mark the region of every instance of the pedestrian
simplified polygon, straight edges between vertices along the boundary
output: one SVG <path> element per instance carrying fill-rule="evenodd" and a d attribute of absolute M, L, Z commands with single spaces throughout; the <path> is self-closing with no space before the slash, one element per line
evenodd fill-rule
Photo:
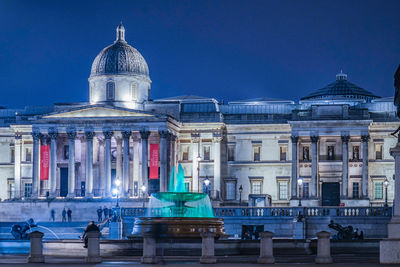
<path fill-rule="evenodd" d="M 55 219 L 55 210 L 53 209 L 52 208 L 50 212 L 51 218 L 51 219 L 54 223 Z"/>
<path fill-rule="evenodd" d="M 93 222 L 95 221 L 91 221 L 86 228 L 83 234 L 81 239 L 84 240 L 84 248 L 87 248 L 88 246 L 88 240 L 87 233 L 90 232 L 100 232 L 100 230 L 98 226 Z"/>
<path fill-rule="evenodd" d="M 67 212 L 65 208 L 65 206 L 62 212 L 62 222 L 66 222 L 66 218 Z"/>
<path fill-rule="evenodd" d="M 97 209 L 98 221 L 99 222 L 103 221 L 102 220 L 103 208 L 102 210 L 101 206 Z"/>
<path fill-rule="evenodd" d="M 68 222 L 71 222 L 72 220 L 72 211 L 69 207 L 67 213 L 68 218 Z"/>
<path fill-rule="evenodd" d="M 113 214 L 113 212 L 111 208 L 108 209 L 109 218 L 112 218 Z"/>
<path fill-rule="evenodd" d="M 108 218 L 108 208 L 104 206 L 103 210 L 104 214 L 104 217 L 105 219 Z"/>

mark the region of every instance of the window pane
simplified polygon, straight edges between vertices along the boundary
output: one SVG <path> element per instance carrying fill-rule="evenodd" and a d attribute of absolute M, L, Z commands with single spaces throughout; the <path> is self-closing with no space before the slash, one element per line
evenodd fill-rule
<path fill-rule="evenodd" d="M 305 199 L 309 198 L 309 183 L 303 183 L 303 198 L 307 198 Z"/>
<path fill-rule="evenodd" d="M 353 191 L 352 189 L 353 193 L 353 198 L 358 199 L 359 197 L 359 183 L 357 182 L 353 182 Z"/>
<path fill-rule="evenodd" d="M 253 155 L 254 161 L 260 161 L 260 148 L 259 146 L 255 146 L 254 148 L 253 146 Z"/>
<path fill-rule="evenodd" d="M 334 160 L 334 146 L 328 146 L 328 160 Z"/>
<path fill-rule="evenodd" d="M 279 199 L 283 200 L 288 198 L 288 183 L 286 182 L 280 182 L 279 185 Z"/>
<path fill-rule="evenodd" d="M 235 159 L 235 147 L 233 145 L 229 145 L 231 146 L 228 146 L 228 161 L 234 161 Z"/>
<path fill-rule="evenodd" d="M 375 147 L 376 154 L 376 158 L 377 160 L 381 160 L 382 158 L 382 145 L 380 144 L 376 144 Z"/>
<path fill-rule="evenodd" d="M 204 146 L 203 149 L 203 159 L 206 160 L 210 160 L 210 146 Z"/>
<path fill-rule="evenodd" d="M 261 194 L 261 183 L 262 185 L 261 181 L 253 181 L 252 184 L 252 194 Z"/>
<path fill-rule="evenodd" d="M 235 198 L 235 183 L 233 182 L 227 182 L 226 185 L 226 199 L 229 200 L 234 200 Z"/>
<path fill-rule="evenodd" d="M 374 185 L 374 193 L 375 199 L 383 199 L 383 182 L 375 182 Z"/>
<path fill-rule="evenodd" d="M 287 151 L 286 147 L 280 147 L 280 159 L 281 161 L 285 161 L 286 159 L 286 151 Z"/>

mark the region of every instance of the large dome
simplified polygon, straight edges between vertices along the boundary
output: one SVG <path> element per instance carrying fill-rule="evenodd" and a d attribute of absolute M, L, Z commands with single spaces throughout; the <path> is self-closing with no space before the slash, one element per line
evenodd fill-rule
<path fill-rule="evenodd" d="M 376 98 L 380 98 L 380 97 L 348 81 L 347 80 L 347 75 L 342 72 L 336 75 L 336 81 L 300 99 L 302 100 L 321 99 L 349 98 L 352 99 L 364 99 L 368 101 Z"/>
<path fill-rule="evenodd" d="M 105 75 L 140 75 L 149 78 L 149 71 L 148 66 L 145 60 L 141 54 L 134 48 L 128 44 L 125 40 L 125 30 L 122 23 L 117 27 L 117 36 L 116 40 L 112 45 L 108 46 L 101 51 L 96 57 L 92 65 L 90 77 Z"/>

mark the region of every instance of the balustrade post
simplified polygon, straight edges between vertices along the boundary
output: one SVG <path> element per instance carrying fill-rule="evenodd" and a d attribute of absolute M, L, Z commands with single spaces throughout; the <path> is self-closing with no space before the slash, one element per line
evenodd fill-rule
<path fill-rule="evenodd" d="M 273 243 L 272 238 L 274 235 L 274 233 L 267 231 L 259 233 L 261 237 L 260 244 L 260 255 L 258 259 L 258 263 L 263 264 L 271 264 L 275 262 L 275 260 L 273 254 Z"/>
<path fill-rule="evenodd" d="M 332 263 L 332 260 L 330 248 L 330 233 L 325 231 L 322 231 L 317 233 L 318 240 L 317 247 L 317 255 L 315 259 L 316 264 L 317 263 L 322 264 Z"/>
<path fill-rule="evenodd" d="M 156 255 L 156 244 L 157 246 L 156 240 L 153 235 L 152 233 L 144 233 L 143 238 L 143 255 L 141 259 L 141 263 L 150 264 L 156 264 L 158 261 L 158 259 Z"/>
<path fill-rule="evenodd" d="M 29 263 L 44 263 L 42 239 L 44 235 L 43 233 L 38 231 L 33 231 L 35 232 L 30 233 L 30 252 L 28 260 Z"/>
<path fill-rule="evenodd" d="M 102 258 L 100 255 L 100 240 L 101 233 L 99 232 L 89 232 L 87 233 L 88 241 L 88 248 L 87 253 L 86 262 L 91 263 L 98 263 L 102 262 Z"/>
<path fill-rule="evenodd" d="M 215 256 L 215 248 L 214 239 L 216 235 L 215 233 L 211 232 L 203 232 L 201 233 L 202 241 L 202 255 L 200 259 L 200 263 L 211 264 L 218 262 Z"/>

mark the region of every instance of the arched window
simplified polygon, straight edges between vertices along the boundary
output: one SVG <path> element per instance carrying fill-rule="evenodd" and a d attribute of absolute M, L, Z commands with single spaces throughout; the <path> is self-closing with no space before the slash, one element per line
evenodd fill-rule
<path fill-rule="evenodd" d="M 131 100 L 135 101 L 136 99 L 137 101 L 137 87 L 136 83 L 132 83 L 131 86 Z"/>
<path fill-rule="evenodd" d="M 113 82 L 108 82 L 106 88 L 106 95 L 107 101 L 114 100 L 115 98 L 115 83 Z"/>

